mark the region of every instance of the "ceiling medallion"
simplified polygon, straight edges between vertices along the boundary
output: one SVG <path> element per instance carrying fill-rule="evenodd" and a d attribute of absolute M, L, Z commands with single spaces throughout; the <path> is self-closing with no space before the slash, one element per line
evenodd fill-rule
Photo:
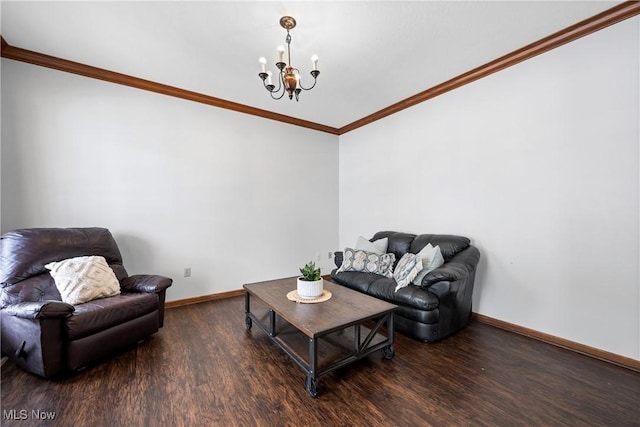
<path fill-rule="evenodd" d="M 296 20 L 290 16 L 283 16 L 280 20 L 280 26 L 286 30 L 287 34 L 285 40 L 287 47 L 287 62 L 284 62 L 284 56 L 285 48 L 280 45 L 277 49 L 279 61 L 275 64 L 279 71 L 277 79 L 278 83 L 277 90 L 272 81 L 272 71 L 266 71 L 266 58 L 262 57 L 258 60 L 261 65 L 261 71 L 258 75 L 262 79 L 264 87 L 268 90 L 273 99 L 281 99 L 287 92 L 289 99 L 299 100 L 299 95 L 302 90 L 310 90 L 314 88 L 316 84 L 316 80 L 320 72 L 317 68 L 318 62 L 318 56 L 314 54 L 311 58 L 313 65 L 313 69 L 310 73 L 313 78 L 313 84 L 307 88 L 302 85 L 300 71 L 291 65 L 291 54 L 290 50 L 291 36 L 289 31 L 296 27 Z"/>

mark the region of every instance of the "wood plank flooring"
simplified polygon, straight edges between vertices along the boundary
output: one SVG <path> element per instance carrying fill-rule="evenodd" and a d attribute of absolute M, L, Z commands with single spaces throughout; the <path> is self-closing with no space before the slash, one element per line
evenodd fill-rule
<path fill-rule="evenodd" d="M 56 381 L 45 380 L 22 371 L 9 360 L 1 366 L 2 426 L 306 426 L 640 426 L 640 373 L 571 352 L 474 321 L 456 335 L 436 344 L 420 343 L 396 333 L 396 357 L 389 361 L 377 353 L 350 366 L 320 378 L 320 395 L 314 399 L 306 395 L 303 372 L 257 328 L 246 332 L 244 320 L 244 298 L 241 296 L 166 310 L 165 328 L 146 341 L 101 363 Z M 54 413 L 55 419 L 42 419 Z"/>

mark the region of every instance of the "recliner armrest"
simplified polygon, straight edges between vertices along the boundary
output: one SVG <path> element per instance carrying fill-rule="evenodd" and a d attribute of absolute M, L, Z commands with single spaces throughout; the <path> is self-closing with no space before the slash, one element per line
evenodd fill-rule
<path fill-rule="evenodd" d="M 26 302 L 8 305 L 2 310 L 7 314 L 22 318 L 31 319 L 60 318 L 65 318 L 70 316 L 75 310 L 74 306 L 60 301 L 48 300 L 49 301 Z"/>
<path fill-rule="evenodd" d="M 423 289 L 427 289 L 434 284 L 443 281 L 454 282 L 465 278 L 473 273 L 479 261 L 480 255 L 479 250 L 473 246 L 470 246 L 454 256 L 450 261 L 430 272 L 422 279 L 421 286 Z"/>
<path fill-rule="evenodd" d="M 156 275 L 135 275 L 124 278 L 120 283 L 122 291 L 149 293 L 157 293 L 165 290 L 172 285 L 172 279 L 167 277 Z"/>

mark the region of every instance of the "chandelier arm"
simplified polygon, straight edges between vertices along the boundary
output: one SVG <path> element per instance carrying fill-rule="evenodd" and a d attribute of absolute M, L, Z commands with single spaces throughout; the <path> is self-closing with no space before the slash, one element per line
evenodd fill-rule
<path fill-rule="evenodd" d="M 270 92 L 272 99 L 277 100 L 281 99 L 284 95 L 287 92 L 283 90 L 281 94 L 278 97 L 274 96 L 274 93 L 278 93 L 276 92 Z"/>
<path fill-rule="evenodd" d="M 284 88 L 284 72 L 281 70 L 279 74 L 278 82 L 278 86 L 277 90 L 269 91 L 272 98 L 273 99 L 278 100 L 282 98 L 286 92 Z M 279 96 L 274 96 L 274 94 L 278 94 L 281 90 L 283 90 L 282 91 Z"/>
<path fill-rule="evenodd" d="M 274 89 L 273 90 L 269 90 L 269 84 L 268 86 L 266 76 L 263 80 L 263 85 L 267 91 L 271 93 L 275 92 L 275 93 L 279 92 L 282 87 L 282 85 L 280 79 L 278 79 L 278 87 L 279 88 L 275 89 L 275 85 L 270 85 L 274 87 Z M 279 99 L 278 97 L 277 99 Z"/>
<path fill-rule="evenodd" d="M 303 90 L 307 91 L 312 89 L 316 86 L 317 80 L 314 76 L 314 78 L 313 85 L 307 88 L 304 87 L 300 81 L 299 83 L 299 87 Z"/>
<path fill-rule="evenodd" d="M 280 91 L 283 87 L 282 80 L 282 71 L 279 71 L 278 78 L 277 76 L 278 84 L 278 88 L 275 90 L 273 91 L 276 93 Z"/>

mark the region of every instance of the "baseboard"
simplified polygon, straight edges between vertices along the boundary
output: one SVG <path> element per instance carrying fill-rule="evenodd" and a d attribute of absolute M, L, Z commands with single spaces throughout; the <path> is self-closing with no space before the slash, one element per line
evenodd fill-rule
<path fill-rule="evenodd" d="M 610 363 L 629 369 L 640 372 L 640 361 L 612 353 L 592 347 L 538 331 L 500 320 L 491 317 L 476 313 L 472 313 L 472 319 L 505 330 L 512 332 L 550 344 L 601 360 Z"/>
<path fill-rule="evenodd" d="M 241 295 L 245 293 L 244 289 L 240 289 L 231 291 L 208 295 L 185 299 L 173 301 L 169 301 L 165 303 L 165 308 L 173 308 L 215 300 L 229 298 Z"/>
<path fill-rule="evenodd" d="M 165 308 L 171 308 L 194 304 L 221 299 L 234 297 L 237 296 L 242 295 L 245 293 L 244 289 L 240 289 L 231 291 L 214 294 L 179 300 L 165 302 Z M 330 274 L 326 274 L 321 277 L 326 280 L 331 280 Z"/>
<path fill-rule="evenodd" d="M 472 313 L 472 319 L 482 323 L 515 333 L 591 357 L 629 369 L 640 372 L 640 361 L 575 342 L 521 326 L 476 313 Z M 239 296 L 245 293 L 244 289 L 240 289 L 231 291 L 180 300 L 166 302 L 165 307 L 169 309 L 194 304 Z M 328 279 L 329 276 L 322 276 Z"/>

